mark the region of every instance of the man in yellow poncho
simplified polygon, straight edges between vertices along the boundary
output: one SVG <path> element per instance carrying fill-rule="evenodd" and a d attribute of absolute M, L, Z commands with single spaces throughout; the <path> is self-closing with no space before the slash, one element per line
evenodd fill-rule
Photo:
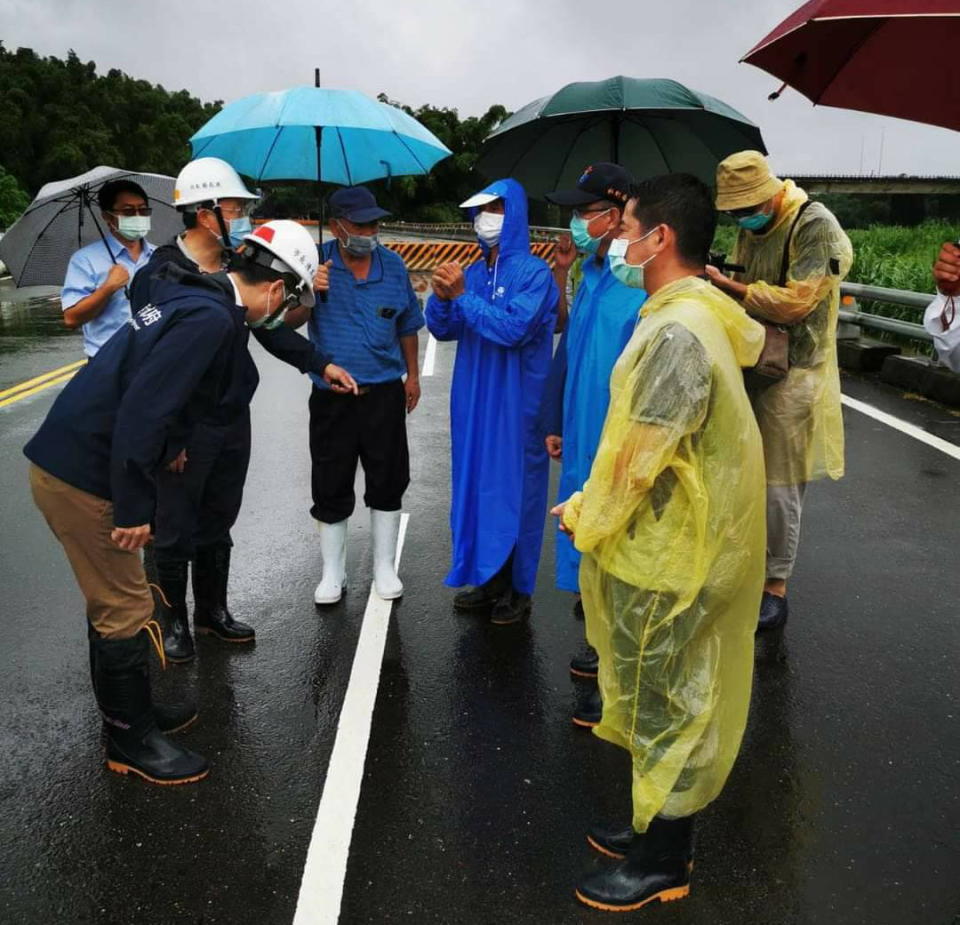
<path fill-rule="evenodd" d="M 807 483 L 827 476 L 838 480 L 844 472 L 844 439 L 836 340 L 841 281 L 849 271 L 853 257 L 851 244 L 834 216 L 821 203 L 812 201 L 792 182 L 773 177 L 762 153 L 746 150 L 721 161 L 717 173 L 717 209 L 731 214 L 741 226 L 731 261 L 747 269 L 731 279 L 708 266 L 712 280 L 722 290 L 740 301 L 750 315 L 785 326 L 788 333 L 789 370 L 785 379 L 750 392 L 763 438 L 767 478 L 767 569 L 758 630 L 782 627 L 788 615 L 786 588 L 797 556 L 802 508 Z"/>
<path fill-rule="evenodd" d="M 742 368 L 756 363 L 763 344 L 763 328 L 705 279 L 704 266 L 717 223 L 709 189 L 693 176 L 671 175 L 642 182 L 624 212 L 620 237 L 611 244 L 611 268 L 623 283 L 649 291 L 640 323 L 613 370 L 609 408 L 600 444 L 584 489 L 553 510 L 583 555 L 580 577 L 589 643 L 598 650 L 603 713 L 595 734 L 628 750 L 632 757 L 633 826 L 625 832 L 595 828 L 588 837 L 595 849 L 623 860 L 582 880 L 575 895 L 597 909 L 620 911 L 688 895 L 692 854 L 693 815 L 719 795 L 738 752 L 747 714 L 752 675 L 753 637 L 764 569 L 764 473 L 760 434 L 744 388 Z"/>

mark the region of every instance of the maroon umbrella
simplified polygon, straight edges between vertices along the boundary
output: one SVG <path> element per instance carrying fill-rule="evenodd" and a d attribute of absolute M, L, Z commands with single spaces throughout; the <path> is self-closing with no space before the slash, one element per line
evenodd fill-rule
<path fill-rule="evenodd" d="M 811 0 L 786 19 L 742 59 L 778 77 L 817 104 L 876 113 L 960 130 L 960 0 Z"/>

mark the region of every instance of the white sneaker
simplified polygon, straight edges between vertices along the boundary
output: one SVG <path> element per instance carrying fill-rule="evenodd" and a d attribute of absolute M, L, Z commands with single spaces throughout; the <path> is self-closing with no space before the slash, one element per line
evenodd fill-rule
<path fill-rule="evenodd" d="M 322 579 L 315 589 L 314 602 L 320 605 L 334 604 L 341 600 L 345 573 L 346 543 L 347 519 L 333 524 L 316 521 L 320 537 L 320 547 L 322 562 Z"/>
<path fill-rule="evenodd" d="M 397 511 L 388 512 L 371 509 L 371 524 L 373 556 L 374 587 L 378 596 L 385 600 L 397 599 L 403 595 L 404 587 L 397 575 L 395 565 L 401 512 Z"/>

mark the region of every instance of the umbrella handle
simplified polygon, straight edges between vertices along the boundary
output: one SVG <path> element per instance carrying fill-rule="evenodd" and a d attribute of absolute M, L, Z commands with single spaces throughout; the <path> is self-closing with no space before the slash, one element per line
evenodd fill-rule
<path fill-rule="evenodd" d="M 82 194 L 81 216 L 84 205 L 89 209 L 91 217 L 110 258 L 112 263 L 116 265 L 117 261 L 102 229 L 100 226 L 93 208 L 90 202 L 89 193 L 85 188 Z M 130 303 L 130 297 L 129 286 L 127 283 L 123 290 L 128 303 Z"/>

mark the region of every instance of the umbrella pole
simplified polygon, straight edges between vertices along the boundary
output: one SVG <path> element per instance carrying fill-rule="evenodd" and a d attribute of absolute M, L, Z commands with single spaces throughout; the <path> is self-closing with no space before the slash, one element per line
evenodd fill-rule
<path fill-rule="evenodd" d="M 322 181 L 322 126 L 315 126 L 316 149 L 317 159 L 317 183 L 318 205 L 318 246 L 320 262 L 323 263 L 323 251 L 324 205 L 321 181 Z M 326 303 L 329 295 L 326 291 L 317 293 L 320 303 Z M 319 85 L 319 68 L 316 72 L 317 85 Z"/>
<path fill-rule="evenodd" d="M 89 194 L 85 191 L 81 194 L 80 219 L 80 226 L 83 223 L 82 214 L 84 206 L 89 209 L 95 226 L 113 264 L 117 262 L 114 256 L 113 252 L 99 223 L 89 199 Z"/>

